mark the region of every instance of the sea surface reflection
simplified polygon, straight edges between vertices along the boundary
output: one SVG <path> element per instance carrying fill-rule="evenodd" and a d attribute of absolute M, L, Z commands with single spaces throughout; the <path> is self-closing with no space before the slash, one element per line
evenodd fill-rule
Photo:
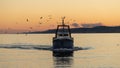
<path fill-rule="evenodd" d="M 54 64 L 54 68 L 72 68 L 73 64 L 73 57 L 53 57 Z"/>
<path fill-rule="evenodd" d="M 85 33 L 87 34 L 75 34 L 71 35 L 74 37 L 74 52 L 73 56 L 63 57 L 58 57 L 51 55 L 53 54 L 52 49 L 52 39 L 54 35 L 55 34 L 27 34 L 29 35 L 21 34 L 0 34 L 0 68 L 120 68 L 120 33 L 107 33 L 98 34 L 100 33 L 94 34 L 96 33 L 89 33 L 91 34 Z"/>

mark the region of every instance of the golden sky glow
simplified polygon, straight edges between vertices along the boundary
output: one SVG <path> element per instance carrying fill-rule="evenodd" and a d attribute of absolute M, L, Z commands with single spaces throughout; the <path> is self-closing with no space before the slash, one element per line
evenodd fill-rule
<path fill-rule="evenodd" d="M 112 26 L 116 26 L 120 25 L 120 0 L 0 0 L 0 30 L 6 30 L 8 29 L 12 31 L 13 30 L 20 30 L 18 31 L 27 30 L 31 30 L 30 27 L 33 27 L 32 31 L 33 30 L 42 30 L 55 27 L 53 26 L 55 25 L 56 27 L 57 22 L 61 22 L 60 21 L 61 16 L 66 16 L 66 22 L 72 23 L 75 22 L 79 24 L 86 23 L 93 23 L 100 22 L 105 25 Z M 51 18 L 49 21 L 48 16 L 51 16 L 52 20 Z M 40 17 L 43 17 L 43 20 L 40 20 Z M 26 22 L 26 19 L 29 19 L 29 22 Z M 75 21 L 68 21 L 71 19 Z M 42 21 L 42 24 L 38 24 L 41 23 Z"/>

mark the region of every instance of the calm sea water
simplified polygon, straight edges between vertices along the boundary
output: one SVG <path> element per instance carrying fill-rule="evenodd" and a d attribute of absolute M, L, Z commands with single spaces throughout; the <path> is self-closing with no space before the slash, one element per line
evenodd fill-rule
<path fill-rule="evenodd" d="M 54 34 L 17 34 L 0 34 L 0 68 L 120 68 L 120 34 L 118 33 L 108 34 L 102 33 L 104 34 L 75 34 L 71 35 L 74 37 L 74 46 L 79 47 L 85 48 L 89 47 L 91 48 L 87 50 L 83 50 L 75 51 L 73 57 L 53 57 L 52 55 L 52 51 L 48 50 L 35 49 L 34 47 L 48 48 L 52 46 L 52 36 L 53 38 Z"/>

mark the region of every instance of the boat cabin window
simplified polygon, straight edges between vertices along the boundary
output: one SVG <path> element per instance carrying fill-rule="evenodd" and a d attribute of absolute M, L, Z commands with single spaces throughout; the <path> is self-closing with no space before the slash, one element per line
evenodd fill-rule
<path fill-rule="evenodd" d="M 68 34 L 64 34 L 64 36 L 68 36 Z"/>
<path fill-rule="evenodd" d="M 59 36 L 62 36 L 62 34 L 59 34 Z"/>
<path fill-rule="evenodd" d="M 61 36 L 70 36 L 67 34 L 58 34 L 59 38 Z"/>

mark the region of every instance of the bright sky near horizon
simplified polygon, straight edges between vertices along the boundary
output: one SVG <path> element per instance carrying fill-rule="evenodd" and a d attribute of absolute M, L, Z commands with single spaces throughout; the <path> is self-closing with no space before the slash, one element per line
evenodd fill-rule
<path fill-rule="evenodd" d="M 8 31 L 8 32 L 12 31 L 16 32 L 17 30 L 18 32 L 25 31 L 34 31 L 47 29 L 54 28 L 57 24 L 57 22 L 60 22 L 60 18 L 63 16 L 66 16 L 66 22 L 73 23 L 75 23 L 74 22 L 79 24 L 88 23 L 96 23 L 100 22 L 104 25 L 111 26 L 119 26 L 120 24 L 120 0 L 0 0 L 0 32 Z M 28 21 L 25 20 L 28 19 Z M 72 20 L 74 21 L 69 21 Z"/>

